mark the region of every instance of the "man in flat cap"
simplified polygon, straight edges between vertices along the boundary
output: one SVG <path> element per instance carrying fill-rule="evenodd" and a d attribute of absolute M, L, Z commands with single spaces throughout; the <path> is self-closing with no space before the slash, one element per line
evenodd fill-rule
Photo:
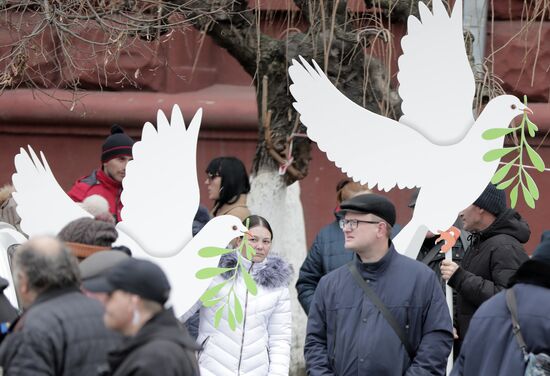
<path fill-rule="evenodd" d="M 306 366 L 309 376 L 332 375 L 344 376 L 359 375 L 445 375 L 447 359 L 450 353 L 453 339 L 451 319 L 441 287 L 434 272 L 423 264 L 397 253 L 390 241 L 391 227 L 395 224 L 396 214 L 394 205 L 384 197 L 376 194 L 358 195 L 342 203 L 340 225 L 345 235 L 345 247 L 354 251 L 356 255 L 351 262 L 328 274 L 321 279 L 315 293 L 309 312 L 305 349 Z"/>

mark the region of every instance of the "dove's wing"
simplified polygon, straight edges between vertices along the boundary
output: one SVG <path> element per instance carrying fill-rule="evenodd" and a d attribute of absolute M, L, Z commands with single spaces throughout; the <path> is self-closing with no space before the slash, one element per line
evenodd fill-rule
<path fill-rule="evenodd" d="M 422 186 L 425 177 L 429 172 L 429 164 L 435 146 L 416 131 L 391 119 L 378 115 L 363 108 L 353 102 L 337 90 L 314 61 L 315 70 L 302 58 L 302 65 L 294 60 L 288 72 L 293 82 L 289 89 L 296 100 L 294 107 L 300 114 L 300 120 L 307 128 L 307 134 L 318 146 L 342 171 L 355 180 L 372 187 L 378 184 L 379 189 L 389 190 L 397 184 L 400 188 Z"/>
<path fill-rule="evenodd" d="M 397 76 L 399 83 L 399 94 L 403 101 L 401 106 L 403 114 L 399 121 L 417 130 L 434 143 L 441 145 L 455 144 L 462 139 L 474 123 L 472 107 L 475 90 L 475 80 L 466 53 L 463 36 L 462 21 L 462 0 L 456 0 L 451 17 L 440 0 L 433 0 L 433 14 L 423 3 L 419 3 L 420 21 L 414 15 L 408 18 L 408 34 L 401 39 L 403 54 L 398 60 L 399 72 Z"/>
<path fill-rule="evenodd" d="M 200 195 L 197 179 L 196 164 L 196 148 L 202 113 L 202 108 L 197 111 L 188 129 L 186 129 L 182 113 L 176 104 L 172 109 L 171 123 L 160 109 L 157 116 L 157 130 L 150 122 L 144 125 L 141 141 L 133 145 L 133 160 L 127 164 L 121 199 L 124 206 L 121 213 L 122 221 L 116 227 L 133 238 L 145 251 L 155 256 L 170 256 L 181 250 L 192 237 L 192 223 L 198 207 Z"/>
<path fill-rule="evenodd" d="M 41 235 L 56 235 L 69 222 L 79 218 L 92 216 L 78 205 L 65 193 L 56 180 L 42 151 L 39 158 L 29 145 L 29 153 L 21 147 L 20 153 L 15 156 L 15 164 L 16 172 L 11 178 L 16 191 L 12 195 L 17 204 L 17 212 L 21 218 L 21 230 L 30 236 Z"/>

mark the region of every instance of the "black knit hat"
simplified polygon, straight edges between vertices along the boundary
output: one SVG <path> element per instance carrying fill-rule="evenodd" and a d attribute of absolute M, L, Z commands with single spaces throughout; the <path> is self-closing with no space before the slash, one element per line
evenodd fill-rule
<path fill-rule="evenodd" d="M 123 128 L 116 124 L 111 127 L 111 134 L 105 141 L 102 146 L 102 150 L 101 161 L 104 163 L 114 158 L 122 155 L 125 156 L 132 156 L 132 147 L 135 141 L 132 138 L 125 134 Z"/>
<path fill-rule="evenodd" d="M 473 204 L 474 205 L 496 216 L 503 212 L 506 208 L 506 197 L 504 191 L 496 188 L 494 184 L 489 183 L 488 185 L 480 196 Z"/>
<path fill-rule="evenodd" d="M 377 194 L 361 194 L 343 202 L 340 206 L 341 210 L 338 214 L 342 215 L 348 212 L 355 212 L 375 215 L 383 219 L 392 226 L 395 224 L 396 216 L 396 211 L 392 202 L 385 197 Z"/>

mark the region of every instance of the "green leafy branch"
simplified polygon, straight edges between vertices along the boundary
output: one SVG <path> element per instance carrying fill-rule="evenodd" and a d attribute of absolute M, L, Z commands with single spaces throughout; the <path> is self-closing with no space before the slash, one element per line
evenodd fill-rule
<path fill-rule="evenodd" d="M 237 249 L 230 249 L 214 247 L 207 247 L 200 250 L 198 254 L 202 257 L 217 257 L 228 253 L 235 252 L 237 256 L 237 262 L 235 266 L 227 268 L 221 267 L 210 267 L 199 270 L 195 276 L 200 279 L 206 279 L 213 278 L 223 273 L 230 272 L 230 277 L 222 282 L 211 287 L 203 293 L 200 299 L 205 307 L 211 307 L 218 306 L 214 316 L 214 326 L 217 328 L 224 313 L 227 309 L 227 318 L 230 329 L 234 331 L 237 325 L 242 323 L 244 318 L 243 308 L 235 290 L 239 270 L 242 275 L 247 291 L 253 295 L 257 295 L 257 286 L 255 282 L 243 262 L 242 252 L 245 248 L 247 259 L 251 260 L 255 254 L 255 250 L 249 245 L 247 237 L 243 235 L 243 239 Z M 219 294 L 227 284 L 229 288 L 226 294 L 219 296 Z"/>
<path fill-rule="evenodd" d="M 528 172 L 524 163 L 524 150 L 533 165 L 539 172 L 543 172 L 545 168 L 544 162 L 538 153 L 531 147 L 527 141 L 526 130 L 530 137 L 534 138 L 539 128 L 533 123 L 529 119 L 525 111 L 521 123 L 518 127 L 506 128 L 495 128 L 486 130 L 482 135 L 483 139 L 490 140 L 500 138 L 512 133 L 516 134 L 519 133 L 519 145 L 512 147 L 491 150 L 483 156 L 484 161 L 489 162 L 499 159 L 513 152 L 517 152 L 515 158 L 505 164 L 496 171 L 491 180 L 492 184 L 497 184 L 497 188 L 503 190 L 513 185 L 510 194 L 511 207 L 515 208 L 518 198 L 519 188 L 521 187 L 522 193 L 525 201 L 529 207 L 535 208 L 535 201 L 539 199 L 539 190 L 533 178 Z M 509 175 L 509 173 L 515 165 L 518 171 Z M 527 97 L 524 95 L 524 103 L 527 107 Z"/>

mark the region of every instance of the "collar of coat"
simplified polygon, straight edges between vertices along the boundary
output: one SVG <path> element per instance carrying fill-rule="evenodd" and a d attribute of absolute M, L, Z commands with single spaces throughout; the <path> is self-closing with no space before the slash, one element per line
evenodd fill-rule
<path fill-rule="evenodd" d="M 253 268 L 252 276 L 256 283 L 266 288 L 272 288 L 285 287 L 289 285 L 293 275 L 293 268 L 288 263 L 278 256 L 268 256 L 262 263 L 258 264 L 259 268 Z M 237 252 L 232 252 L 222 256 L 220 260 L 220 267 L 227 268 L 234 268 L 237 263 Z M 228 279 L 233 275 L 234 271 L 229 271 L 222 274 L 223 279 Z M 240 273 L 239 269 L 236 273 Z"/>
<path fill-rule="evenodd" d="M 517 283 L 523 283 L 536 285 L 550 289 L 550 264 L 540 261 L 531 259 L 523 263 L 519 268 L 515 274 L 510 280 L 509 287 L 510 287 Z"/>

